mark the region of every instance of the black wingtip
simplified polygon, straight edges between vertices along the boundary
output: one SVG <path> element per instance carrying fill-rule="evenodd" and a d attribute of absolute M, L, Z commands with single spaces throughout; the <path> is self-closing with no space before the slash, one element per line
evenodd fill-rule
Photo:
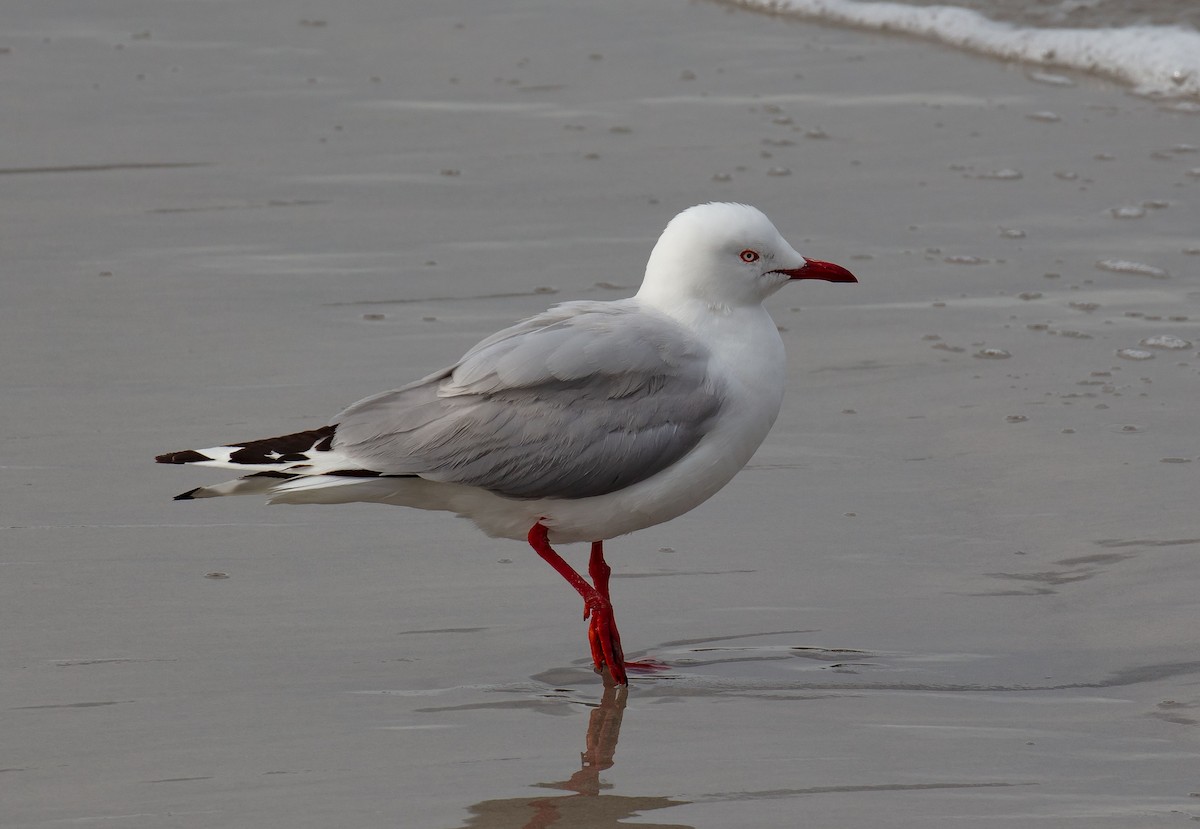
<path fill-rule="evenodd" d="M 173 500 L 179 501 L 180 500 L 194 500 L 194 493 L 198 492 L 203 487 L 198 487 L 175 496 Z"/>
<path fill-rule="evenodd" d="M 184 451 L 168 453 L 160 455 L 155 458 L 156 463 L 175 464 L 182 464 L 213 460 L 207 456 L 194 450 L 184 450 Z"/>

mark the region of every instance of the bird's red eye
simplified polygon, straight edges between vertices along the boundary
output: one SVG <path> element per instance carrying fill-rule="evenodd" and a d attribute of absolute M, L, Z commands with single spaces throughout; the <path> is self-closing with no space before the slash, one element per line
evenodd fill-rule
<path fill-rule="evenodd" d="M 759 260 L 760 256 L 756 251 L 749 249 L 741 251 L 740 257 L 744 262 L 751 263 Z"/>

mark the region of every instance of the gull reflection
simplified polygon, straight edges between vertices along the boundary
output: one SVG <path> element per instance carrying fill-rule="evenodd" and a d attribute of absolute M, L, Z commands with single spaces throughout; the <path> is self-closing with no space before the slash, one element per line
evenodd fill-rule
<path fill-rule="evenodd" d="M 687 803 L 664 797 L 633 797 L 602 793 L 612 788 L 612 784 L 601 780 L 600 774 L 613 766 L 619 734 L 626 705 L 627 688 L 608 686 L 599 704 L 590 714 L 584 750 L 581 755 L 581 767 L 564 781 L 537 783 L 536 787 L 566 791 L 570 794 L 483 801 L 470 807 L 471 816 L 461 829 L 627 829 L 632 826 L 647 829 L 695 829 L 681 824 L 627 822 L 635 815 Z"/>

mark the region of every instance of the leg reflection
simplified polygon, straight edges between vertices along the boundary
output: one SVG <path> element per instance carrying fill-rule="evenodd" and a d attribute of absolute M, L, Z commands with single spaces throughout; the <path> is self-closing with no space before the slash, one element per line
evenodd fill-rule
<path fill-rule="evenodd" d="M 623 716 L 626 705 L 627 688 L 607 686 L 604 691 L 600 704 L 590 712 L 586 741 L 586 748 L 581 754 L 581 769 L 573 774 L 568 780 L 556 783 L 537 784 L 547 788 L 557 788 L 576 792 L 583 795 L 598 796 L 601 790 L 611 788 L 611 784 L 601 782 L 599 773 L 613 766 Z"/>
<path fill-rule="evenodd" d="M 590 712 L 584 750 L 581 754 L 581 767 L 566 780 L 534 784 L 539 787 L 569 791 L 573 794 L 535 798 L 516 798 L 481 802 L 469 808 L 472 814 L 462 829 L 618 829 L 632 827 L 644 829 L 693 829 L 680 824 L 628 822 L 637 814 L 687 803 L 665 797 L 631 797 L 600 793 L 612 788 L 612 784 L 601 781 L 600 773 L 614 766 L 617 743 L 626 705 L 627 687 L 605 687 L 601 702 Z"/>

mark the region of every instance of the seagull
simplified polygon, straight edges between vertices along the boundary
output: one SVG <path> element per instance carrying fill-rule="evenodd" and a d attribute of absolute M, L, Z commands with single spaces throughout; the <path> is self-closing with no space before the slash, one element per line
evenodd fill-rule
<path fill-rule="evenodd" d="M 858 279 L 842 266 L 801 256 L 759 209 L 741 203 L 708 203 L 686 209 L 670 221 L 651 252 L 640 289 L 633 297 L 609 301 L 568 301 L 485 338 L 453 364 L 406 386 L 359 400 L 319 428 L 286 435 L 160 455 L 156 462 L 236 469 L 248 474 L 238 479 L 185 492 L 176 501 L 245 494 L 267 494 L 269 503 L 378 503 L 452 512 L 469 519 L 489 536 L 524 540 L 582 596 L 593 665 L 619 685 L 627 685 L 626 665 L 609 592 L 610 567 L 604 559 L 604 541 L 671 520 L 700 505 L 727 484 L 757 450 L 780 412 L 785 380 L 785 353 L 778 329 L 762 302 L 790 281 L 806 280 L 851 283 Z M 590 541 L 589 582 L 555 551 L 553 545 Z"/>

